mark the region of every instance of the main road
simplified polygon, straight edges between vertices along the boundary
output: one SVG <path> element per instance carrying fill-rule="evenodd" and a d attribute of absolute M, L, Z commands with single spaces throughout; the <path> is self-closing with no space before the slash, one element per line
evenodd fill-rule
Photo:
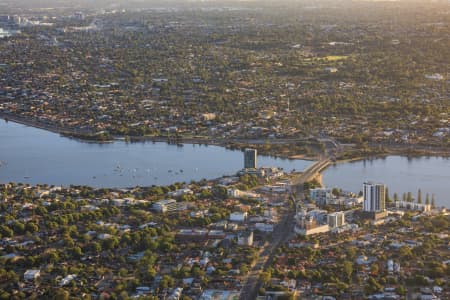
<path fill-rule="evenodd" d="M 294 232 L 294 218 L 296 213 L 297 201 L 303 198 L 303 184 L 312 179 L 321 171 L 331 163 L 329 159 L 324 159 L 316 162 L 303 172 L 291 180 L 291 195 L 289 198 L 293 205 L 293 208 L 284 214 L 282 219 L 278 225 L 276 226 L 272 235 L 272 240 L 264 245 L 260 251 L 258 258 L 246 278 L 240 294 L 240 300 L 249 300 L 256 299 L 259 290 L 262 286 L 263 283 L 260 279 L 260 274 L 271 265 L 279 247 L 285 243 Z"/>

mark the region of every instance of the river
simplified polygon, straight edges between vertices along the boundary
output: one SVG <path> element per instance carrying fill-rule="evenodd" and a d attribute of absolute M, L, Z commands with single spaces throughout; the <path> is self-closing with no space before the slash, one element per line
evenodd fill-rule
<path fill-rule="evenodd" d="M 161 185 L 167 185 L 176 182 L 190 182 L 191 180 L 210 179 L 234 174 L 243 167 L 243 152 L 228 150 L 223 147 L 187 144 L 182 147 L 161 142 L 147 142 L 129 143 L 122 141 L 102 144 L 82 142 L 77 140 L 64 137 L 52 132 L 11 122 L 0 121 L 0 182 L 20 182 L 33 184 L 74 185 L 88 185 L 96 187 L 123 187 Z M 269 157 L 258 156 L 258 166 L 278 166 L 287 171 L 295 170 L 303 170 L 313 162 L 304 160 L 292 160 Z"/>
<path fill-rule="evenodd" d="M 390 198 L 396 192 L 401 200 L 403 193 L 411 192 L 414 198 L 417 198 L 418 190 L 421 189 L 422 199 L 424 202 L 427 192 L 431 196 L 434 192 L 437 205 L 450 208 L 450 158 L 438 157 L 427 157 L 409 158 L 401 156 L 388 156 L 390 157 L 358 161 L 334 165 L 326 169 L 322 174 L 323 183 L 329 187 L 338 187 L 348 191 L 361 192 L 364 181 L 373 181 L 386 184 L 389 190 Z"/>
<path fill-rule="evenodd" d="M 52 132 L 11 122 L 0 121 L 0 182 L 20 182 L 34 184 L 73 185 L 88 185 L 96 187 L 122 187 L 160 185 L 166 185 L 176 182 L 188 182 L 195 180 L 216 178 L 225 175 L 233 175 L 243 167 L 243 152 L 228 150 L 223 147 L 187 144 L 182 147 L 161 142 L 148 142 L 128 143 L 121 141 L 103 144 L 82 142 L 77 140 L 64 137 Z M 409 158 L 398 156 L 344 163 L 331 166 L 323 172 L 323 181 L 326 186 L 357 192 L 362 189 L 363 182 L 368 180 L 385 183 L 389 189 L 391 197 L 395 191 L 401 196 L 404 192 L 411 192 L 415 198 L 420 187 L 423 200 L 427 193 L 434 193 L 438 205 L 450 207 L 450 159 L 439 157 Z M 304 160 L 290 160 L 270 157 L 258 156 L 258 166 L 279 166 L 287 171 L 305 169 L 313 162 Z"/>

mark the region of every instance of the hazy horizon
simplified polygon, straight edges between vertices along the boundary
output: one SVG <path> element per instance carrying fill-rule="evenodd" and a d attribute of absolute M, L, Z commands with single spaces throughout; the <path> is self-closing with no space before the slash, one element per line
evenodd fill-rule
<path fill-rule="evenodd" d="M 379 3 L 392 3 L 425 4 L 448 4 L 448 1 L 440 0 L 433 1 L 431 0 L 341 0 L 337 1 L 323 0 L 316 1 L 308 0 L 282 0 L 278 1 L 270 0 L 98 0 L 94 1 L 86 0 L 80 0 L 76 1 L 72 0 L 2 0 L 0 3 L 0 13 L 1 7 L 30 9 L 31 8 L 83 8 L 106 8 L 110 7 L 131 8 L 148 8 L 148 6 L 171 6 L 175 5 L 179 6 L 202 5 L 251 5 L 278 6 L 280 7 L 288 5 L 292 5 L 296 6 L 301 5 L 323 5 L 329 3 L 334 5 L 341 4 L 350 4 L 376 2 Z"/>

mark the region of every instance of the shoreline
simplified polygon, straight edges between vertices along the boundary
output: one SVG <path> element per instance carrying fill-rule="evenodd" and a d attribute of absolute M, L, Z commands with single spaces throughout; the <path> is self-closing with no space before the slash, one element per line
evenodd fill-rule
<path fill-rule="evenodd" d="M 389 156 L 399 156 L 411 158 L 411 159 L 425 157 L 443 157 L 445 158 L 450 157 L 448 152 L 440 152 L 438 153 L 434 151 L 427 152 L 421 151 L 412 151 L 410 146 L 408 151 L 397 146 L 392 152 L 390 149 L 384 153 L 368 155 L 361 155 L 349 158 L 330 161 L 329 165 L 317 173 L 317 181 L 323 186 L 328 183 L 323 180 L 322 176 L 331 166 L 335 166 L 341 164 L 367 160 L 370 161 L 385 158 Z M 220 143 L 216 140 L 204 141 L 198 144 L 198 139 L 194 139 L 186 140 L 181 140 L 185 144 L 197 144 L 212 145 L 224 147 L 228 145 Z M 307 160 L 314 161 L 315 159 L 307 157 L 301 154 L 299 155 L 284 156 L 269 155 L 272 157 L 282 158 L 294 160 Z M 144 142 L 170 142 L 166 137 L 147 137 L 141 141 L 136 141 L 136 143 Z M 34 126 L 28 122 L 20 122 L 23 120 L 13 120 L 8 118 L 8 122 L 17 123 L 32 128 L 36 128 L 45 130 L 45 126 Z M 106 143 L 104 142 L 80 140 L 83 142 L 92 143 Z M 126 141 L 122 138 L 116 137 L 114 141 Z M 0 160 L 0 169 L 3 169 L 3 162 Z M 80 141 L 79 139 L 68 137 L 68 138 Z M 49 129 L 50 132 L 57 133 L 53 130 Z M 265 154 L 259 153 L 263 156 L 270 156 Z M 106 187 L 109 188 L 121 188 L 120 187 Z M 285 144 L 285 147 L 289 147 L 289 144 Z M 125 188 L 130 188 L 131 186 L 122 187 Z M 132 143 L 135 141 L 129 141 Z M 162 183 L 158 183 L 159 186 Z"/>
<path fill-rule="evenodd" d="M 79 137 L 80 133 L 70 129 L 63 129 L 58 127 L 40 123 L 36 121 L 28 120 L 22 117 L 6 114 L 0 112 L 0 119 L 2 119 L 6 122 L 11 122 L 34 128 L 48 131 L 59 135 L 63 137 L 76 140 L 80 142 L 96 144 L 101 144 L 118 142 L 135 143 L 152 143 L 161 142 L 180 146 L 187 145 L 195 145 L 216 146 L 223 147 L 230 150 L 242 150 L 238 147 L 234 148 L 231 146 L 236 143 L 249 144 L 259 140 L 257 139 L 229 139 L 190 137 L 179 137 L 157 136 L 112 136 L 112 138 L 107 140 L 90 139 Z M 283 159 L 296 160 L 302 160 L 315 161 L 317 158 L 313 156 L 308 156 L 303 154 L 297 155 L 273 155 L 260 152 L 262 156 L 274 157 Z M 93 133 L 82 132 L 81 134 L 93 136 Z"/>
<path fill-rule="evenodd" d="M 48 124 L 44 124 L 40 122 L 27 119 L 24 117 L 9 114 L 2 112 L 0 112 L 0 119 L 2 119 L 6 122 L 12 122 L 20 124 L 27 126 L 49 131 L 54 133 L 61 134 L 74 134 L 78 133 L 75 130 L 60 128 L 56 126 Z"/>
<path fill-rule="evenodd" d="M 102 140 L 94 138 L 90 139 L 86 136 L 95 137 L 94 132 L 64 128 L 27 119 L 23 117 L 2 112 L 0 112 L 0 118 L 7 122 L 11 122 L 35 128 L 52 132 L 64 137 L 86 143 L 98 144 L 113 143 L 117 141 L 133 143 L 160 142 L 181 146 L 185 145 L 194 145 L 217 146 L 232 150 L 241 150 L 239 147 L 235 148 L 231 147 L 233 144 L 238 143 L 250 145 L 253 144 L 260 144 L 261 140 L 271 140 L 269 139 L 230 139 L 191 137 L 148 136 L 113 136 L 107 140 Z M 431 149 L 416 148 L 406 145 L 391 145 L 391 147 L 387 146 L 386 153 L 378 154 L 370 154 L 366 156 L 360 156 L 333 161 L 332 165 L 359 161 L 363 160 L 383 158 L 388 156 L 423 157 L 450 157 L 450 149 L 439 148 Z M 260 155 L 292 160 L 300 160 L 315 161 L 319 158 L 316 156 L 310 156 L 303 154 L 280 155 L 266 154 L 260 151 Z M 288 145 L 299 140 L 291 139 L 274 140 L 274 144 L 283 144 Z"/>

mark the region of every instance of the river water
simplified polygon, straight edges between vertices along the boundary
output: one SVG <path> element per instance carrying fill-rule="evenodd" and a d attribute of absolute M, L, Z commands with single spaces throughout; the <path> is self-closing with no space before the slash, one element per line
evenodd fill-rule
<path fill-rule="evenodd" d="M 403 193 L 411 192 L 413 197 L 417 199 L 418 190 L 421 189 L 422 199 L 424 202 L 427 192 L 431 196 L 434 192 L 437 205 L 450 208 L 450 159 L 441 157 L 427 157 L 409 158 L 401 156 L 391 156 L 384 158 L 358 161 L 334 165 L 329 167 L 322 173 L 323 177 L 323 182 L 326 186 L 333 187 L 338 187 L 350 191 L 357 192 L 361 191 L 364 181 L 373 181 L 386 184 L 389 190 L 390 198 L 396 192 L 401 200 Z"/>
<path fill-rule="evenodd" d="M 225 175 L 232 175 L 243 168 L 243 153 L 216 146 L 204 146 L 187 144 L 182 147 L 161 142 L 150 142 L 128 143 L 120 141 L 104 144 L 81 142 L 77 140 L 66 138 L 51 132 L 11 122 L 0 121 L 0 182 L 19 182 L 35 184 L 40 183 L 59 185 L 88 185 L 96 187 L 124 187 L 158 185 L 167 185 L 176 182 L 188 182 L 195 180 L 216 178 Z M 301 170 L 309 166 L 313 162 L 304 160 L 291 160 L 258 156 L 258 166 L 273 166 L 280 167 L 287 171 L 294 169 Z"/>
<path fill-rule="evenodd" d="M 88 185 L 96 187 L 122 187 L 160 185 L 166 185 L 176 182 L 190 182 L 191 180 L 210 179 L 234 174 L 243 167 L 243 153 L 216 146 L 204 146 L 187 144 L 182 147 L 161 142 L 150 142 L 128 143 L 119 141 L 105 144 L 89 143 L 63 137 L 48 131 L 0 120 L 0 182 L 44 183 L 58 185 Z M 401 156 L 392 156 L 385 158 L 345 163 L 331 166 L 323 172 L 323 181 L 326 186 L 336 187 L 355 192 L 362 190 L 363 182 L 368 180 L 385 183 L 388 187 L 391 195 L 396 191 L 400 196 L 405 192 L 411 192 L 415 198 L 420 187 L 422 194 L 424 200 L 427 193 L 435 193 L 436 204 L 450 207 L 450 159 L 439 157 L 426 157 L 409 159 Z M 285 171 L 302 170 L 308 167 L 312 162 L 303 160 L 291 160 L 259 156 L 257 165 L 282 167 Z"/>

